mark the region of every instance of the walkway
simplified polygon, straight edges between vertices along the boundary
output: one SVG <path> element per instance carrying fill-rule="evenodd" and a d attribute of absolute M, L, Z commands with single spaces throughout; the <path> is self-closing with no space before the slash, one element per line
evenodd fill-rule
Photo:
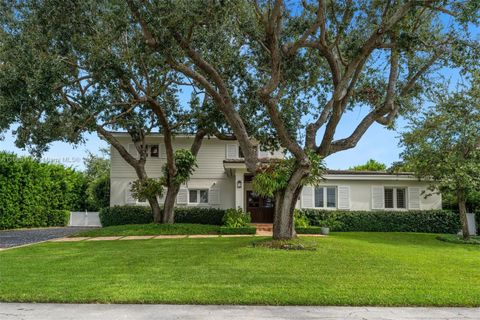
<path fill-rule="evenodd" d="M 363 319 L 374 320 L 436 320 L 459 319 L 468 320 L 479 319 L 480 308 L 390 308 L 368 307 L 312 307 L 290 306 L 209 306 L 187 305 L 113 305 L 91 304 L 52 304 L 0 303 L 0 320 L 22 319 L 27 320 L 40 320 L 67 319 L 76 320 L 93 320 L 97 319 L 106 320 L 128 319 L 139 320 L 154 319 L 171 320 L 175 319 L 190 320 L 202 319 L 217 320 L 223 319 L 240 320 L 260 320 L 287 319 L 291 320 L 308 319 L 331 320 L 336 319 L 359 320 Z"/>
<path fill-rule="evenodd" d="M 67 242 L 90 241 L 104 241 L 127 240 L 138 240 L 161 239 L 168 239 L 191 238 L 216 238 L 223 237 L 221 238 L 242 237 L 265 236 L 267 235 L 263 234 L 258 233 L 254 235 L 252 234 L 226 235 L 176 235 L 138 236 L 112 236 L 90 237 L 67 237 L 50 240 L 52 242 Z M 311 234 L 300 234 L 297 236 L 308 237 L 323 237 L 323 235 Z"/>

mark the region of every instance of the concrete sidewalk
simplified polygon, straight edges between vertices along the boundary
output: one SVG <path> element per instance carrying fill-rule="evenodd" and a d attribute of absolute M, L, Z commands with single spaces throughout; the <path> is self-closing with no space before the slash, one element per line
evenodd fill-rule
<path fill-rule="evenodd" d="M 360 320 L 369 319 L 380 320 L 433 320 L 462 319 L 467 320 L 480 319 L 480 308 L 391 308 L 369 307 L 301 307 L 295 306 L 287 307 L 281 306 L 277 307 L 263 306 L 209 306 L 187 305 L 127 305 L 73 304 L 42 304 L 0 303 L 0 320 L 25 319 L 48 320 L 57 319 L 80 320 L 93 320 L 98 319 L 107 320 L 130 319 L 146 320 L 161 319 L 169 320 L 178 319 L 186 320 L 201 319 L 218 320 L 222 319 L 241 320 L 306 319 L 315 319 L 330 320 L 337 319 Z"/>

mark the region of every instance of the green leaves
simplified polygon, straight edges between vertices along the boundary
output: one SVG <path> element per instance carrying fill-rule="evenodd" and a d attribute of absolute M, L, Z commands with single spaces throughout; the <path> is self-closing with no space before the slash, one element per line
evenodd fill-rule
<path fill-rule="evenodd" d="M 131 188 L 132 196 L 136 199 L 141 200 L 145 200 L 154 198 L 158 196 L 163 196 L 163 186 L 166 184 L 162 178 L 158 179 L 154 178 L 147 178 L 142 180 L 138 179 L 133 182 Z"/>
<path fill-rule="evenodd" d="M 407 164 L 416 172 L 419 177 L 431 178 L 434 185 L 444 191 L 454 191 L 463 190 L 468 193 L 479 190 L 480 185 L 480 98 L 478 86 L 473 85 L 469 88 L 452 94 L 443 92 L 437 93 L 435 106 L 418 118 L 413 118 L 408 132 L 403 133 L 401 142 L 405 149 L 402 156 Z"/>
<path fill-rule="evenodd" d="M 183 149 L 179 149 L 175 151 L 174 159 L 177 171 L 174 177 L 169 176 L 168 168 L 168 164 L 165 164 L 163 169 L 165 178 L 164 183 L 169 179 L 173 179 L 174 184 L 179 185 L 186 183 L 190 178 L 190 177 L 198 166 L 197 164 L 196 157 L 192 154 L 190 150 Z"/>
<path fill-rule="evenodd" d="M 274 196 L 276 192 L 281 191 L 286 189 L 289 181 L 296 168 L 296 158 L 287 158 L 289 159 L 275 160 L 262 167 L 260 172 L 256 174 L 253 180 L 253 188 L 255 192 L 263 196 L 272 197 Z M 322 157 L 321 157 L 312 151 L 307 152 L 310 163 L 310 174 L 302 180 L 301 185 L 317 185 L 321 182 L 322 176 L 326 169 L 325 168 Z"/>
<path fill-rule="evenodd" d="M 237 228 L 244 227 L 248 226 L 251 221 L 251 218 L 250 213 L 246 213 L 241 210 L 242 209 L 227 209 L 224 216 L 223 217 L 222 221 L 224 226 L 230 228 Z"/>

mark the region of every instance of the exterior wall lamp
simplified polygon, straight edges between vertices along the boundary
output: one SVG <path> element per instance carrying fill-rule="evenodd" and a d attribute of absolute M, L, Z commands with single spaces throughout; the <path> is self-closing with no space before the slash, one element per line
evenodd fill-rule
<path fill-rule="evenodd" d="M 242 188 L 242 182 L 243 181 L 239 180 L 237 182 L 237 188 L 240 189 Z"/>

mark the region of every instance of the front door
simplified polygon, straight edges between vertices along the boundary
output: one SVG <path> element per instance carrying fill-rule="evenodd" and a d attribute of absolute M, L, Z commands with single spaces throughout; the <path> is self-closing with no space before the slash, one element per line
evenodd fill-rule
<path fill-rule="evenodd" d="M 262 197 L 254 192 L 252 191 L 247 191 L 247 210 L 251 215 L 252 223 L 272 223 L 274 214 L 274 203 L 272 198 L 266 197 Z"/>

